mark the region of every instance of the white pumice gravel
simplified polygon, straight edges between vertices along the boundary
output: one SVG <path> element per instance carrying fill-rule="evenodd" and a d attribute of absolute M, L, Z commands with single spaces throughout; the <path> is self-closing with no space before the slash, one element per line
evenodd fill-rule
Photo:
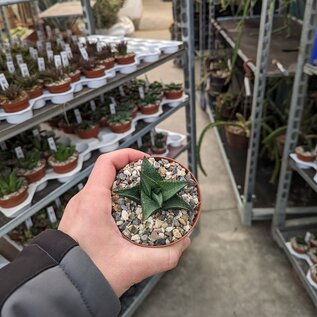
<path fill-rule="evenodd" d="M 175 210 L 159 210 L 147 219 L 143 221 L 142 207 L 135 202 L 127 198 L 118 195 L 114 193 L 112 195 L 112 214 L 116 224 L 121 232 L 129 239 L 136 243 L 148 246 L 156 246 L 169 244 L 183 237 L 191 228 L 199 209 L 198 191 L 195 182 L 182 166 L 175 162 L 170 162 L 165 159 L 156 160 L 150 157 L 149 161 L 165 179 L 181 181 L 187 181 L 187 185 L 177 194 L 194 208 L 190 211 L 185 209 Z M 142 160 L 131 163 L 126 166 L 118 172 L 113 185 L 113 190 L 131 187 L 140 183 L 140 173 Z"/>

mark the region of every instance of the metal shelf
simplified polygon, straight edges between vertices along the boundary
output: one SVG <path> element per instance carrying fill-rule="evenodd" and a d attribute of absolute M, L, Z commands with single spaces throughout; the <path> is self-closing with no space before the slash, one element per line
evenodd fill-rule
<path fill-rule="evenodd" d="M 161 55 L 158 61 L 153 63 L 141 63 L 138 67 L 136 71 L 130 74 L 118 74 L 113 78 L 108 80 L 106 85 L 96 89 L 89 89 L 87 88 L 76 94 L 73 100 L 63 105 L 48 104 L 41 109 L 35 110 L 34 109 L 32 118 L 21 123 L 15 125 L 4 122 L 0 124 L 0 142 L 10 138 L 22 132 L 55 116 L 63 113 L 95 98 L 106 92 L 111 90 L 138 76 L 143 74 L 179 56 L 183 55 L 185 51 L 182 46 L 178 51 L 172 54 L 165 54 Z"/>
<path fill-rule="evenodd" d="M 33 2 L 35 0 L 1 0 L 0 2 L 0 6 L 4 6 L 18 4 L 29 2 Z"/>
<path fill-rule="evenodd" d="M 43 190 L 37 193 L 36 194 L 33 199 L 33 204 L 16 217 L 14 218 L 8 218 L 1 214 L 0 217 L 0 237 L 9 232 L 28 218 L 46 206 L 51 202 L 87 177 L 90 173 L 97 158 L 101 153 L 94 151 L 90 159 L 84 163 L 82 170 L 76 174 L 74 178 L 65 183 L 61 183 L 55 180 L 49 182 L 48 186 Z M 119 148 L 123 148 L 128 147 L 135 142 L 140 137 L 144 135 L 157 125 L 179 109 L 189 103 L 187 101 L 174 108 L 165 107 L 164 112 L 157 120 L 148 124 L 144 123 L 138 125 L 135 133 L 129 137 L 129 139 L 120 144 Z M 176 157 L 189 148 L 189 144 L 176 148 L 169 152 L 171 157 Z"/>

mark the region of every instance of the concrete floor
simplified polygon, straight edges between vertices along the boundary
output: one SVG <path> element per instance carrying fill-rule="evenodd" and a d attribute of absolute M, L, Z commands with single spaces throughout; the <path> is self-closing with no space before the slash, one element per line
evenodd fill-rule
<path fill-rule="evenodd" d="M 214 133 L 210 132 L 205 140 L 205 147 L 202 153 L 208 176 L 200 175 L 199 180 L 203 193 L 203 212 L 200 223 L 200 235 L 194 239 L 189 250 L 184 255 L 176 269 L 165 274 L 158 284 L 136 312 L 134 317 L 176 317 L 180 316 L 223 317 L 231 316 L 236 317 L 269 317 L 273 316 L 284 317 L 312 317 L 317 315 L 316 311 L 304 289 L 297 278 L 282 250 L 278 248 L 272 238 L 270 231 L 270 223 L 256 223 L 251 227 L 245 227 L 241 225 L 233 191 Z M 183 81 L 183 72 L 171 62 L 160 67 L 148 74 L 150 80 L 176 81 Z M 167 120 L 162 123 L 160 127 L 183 133 L 185 132 L 185 111 L 181 109 Z M 169 32 L 161 31 L 136 32 L 135 37 L 169 39 Z M 208 122 L 206 114 L 197 105 L 197 126 L 198 134 Z M 152 3 L 152 10 L 157 10 L 156 4 L 162 0 L 144 0 Z M 185 154 L 179 160 L 186 163 Z"/>

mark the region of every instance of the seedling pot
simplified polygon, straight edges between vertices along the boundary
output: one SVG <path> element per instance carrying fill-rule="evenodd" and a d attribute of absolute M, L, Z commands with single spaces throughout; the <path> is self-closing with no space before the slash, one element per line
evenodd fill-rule
<path fill-rule="evenodd" d="M 42 86 L 38 86 L 36 87 L 31 90 L 27 91 L 28 95 L 30 99 L 34 99 L 42 95 L 43 93 L 43 88 Z"/>
<path fill-rule="evenodd" d="M 9 113 L 13 113 L 21 111 L 25 109 L 29 106 L 29 97 L 26 93 L 25 98 L 24 98 L 20 100 L 11 102 L 9 103 L 2 103 L 1 106 L 4 110 L 5 112 Z"/>
<path fill-rule="evenodd" d="M 77 71 L 73 73 L 69 73 L 68 76 L 69 76 L 71 80 L 71 84 L 72 83 L 78 82 L 81 78 L 80 79 L 81 73 L 80 71 Z"/>
<path fill-rule="evenodd" d="M 167 100 L 168 99 L 172 100 L 175 99 L 179 99 L 181 98 L 183 94 L 183 90 L 178 90 L 180 91 L 165 91 L 164 94 Z"/>
<path fill-rule="evenodd" d="M 84 70 L 84 73 L 87 78 L 96 78 L 103 77 L 105 74 L 105 68 L 106 67 L 102 66 L 95 69 L 91 70 Z"/>
<path fill-rule="evenodd" d="M 115 65 L 115 58 L 109 58 L 105 60 L 102 63 L 105 67 L 106 70 L 112 69 Z"/>
<path fill-rule="evenodd" d="M 6 199 L 0 198 L 0 206 L 4 208 L 12 208 L 20 204 L 27 199 L 28 195 L 28 186 L 26 185 L 24 185 L 23 189 L 19 194 L 12 196 L 8 199 Z"/>
<path fill-rule="evenodd" d="M 18 173 L 19 175 L 23 176 L 27 179 L 28 183 L 33 183 L 38 181 L 44 177 L 45 175 L 46 162 L 45 159 L 41 160 L 40 163 L 41 164 L 40 168 L 33 172 L 30 171 L 29 173 L 19 173 L 19 170 Z"/>
<path fill-rule="evenodd" d="M 66 81 L 60 84 L 51 84 L 45 85 L 46 88 L 50 93 L 55 94 L 66 92 L 70 90 L 71 89 L 70 82 L 71 84 L 71 80 L 69 78 L 68 80 L 64 80 Z"/>
<path fill-rule="evenodd" d="M 90 128 L 91 129 L 85 130 L 77 130 L 77 135 L 80 137 L 78 138 L 84 139 L 97 138 L 100 131 L 100 129 L 98 125 L 95 126 Z"/>
<path fill-rule="evenodd" d="M 295 153 L 296 153 L 298 159 L 305 162 L 314 162 L 316 159 L 316 155 L 304 155 L 300 152 L 298 148 L 300 147 L 296 147 L 295 149 Z"/>
<path fill-rule="evenodd" d="M 124 65 L 131 64 L 135 62 L 135 54 L 129 54 L 125 56 L 116 56 L 116 62 L 120 65 Z"/>
<path fill-rule="evenodd" d="M 167 150 L 167 147 L 161 148 L 151 147 L 152 152 L 155 154 L 160 155 L 164 154 Z"/>
<path fill-rule="evenodd" d="M 146 106 L 141 106 L 140 109 L 142 114 L 149 115 L 157 113 L 159 110 L 159 105 L 160 107 L 159 103 L 155 104 L 154 104 Z"/>
<path fill-rule="evenodd" d="M 78 161 L 78 152 L 73 159 L 68 162 L 64 165 L 58 165 L 54 162 L 53 157 L 53 156 L 50 157 L 48 161 L 49 164 L 53 169 L 55 173 L 62 174 L 67 173 L 71 171 L 76 168 Z"/>
<path fill-rule="evenodd" d="M 122 133 L 126 132 L 131 129 L 131 121 L 120 125 L 114 125 L 110 123 L 109 122 L 109 126 L 112 132 L 117 133 Z"/>
<path fill-rule="evenodd" d="M 240 134 L 238 134 L 231 132 L 226 126 L 225 131 L 227 139 L 227 140 L 230 146 L 237 149 L 245 149 L 248 147 L 249 139 L 249 138 L 244 135 Z"/>

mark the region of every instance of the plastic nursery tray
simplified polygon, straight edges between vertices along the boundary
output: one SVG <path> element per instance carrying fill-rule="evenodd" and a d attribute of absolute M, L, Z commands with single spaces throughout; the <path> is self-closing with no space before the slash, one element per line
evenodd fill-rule
<path fill-rule="evenodd" d="M 163 105 L 167 104 L 172 107 L 175 107 L 189 98 L 184 94 L 182 98 L 175 100 L 171 100 L 163 99 L 158 112 L 152 115 L 144 115 L 138 112 L 137 116 L 132 121 L 131 129 L 124 133 L 114 133 L 108 128 L 101 129 L 98 138 L 94 138 L 83 140 L 76 136 L 77 135 L 66 134 L 61 131 L 56 131 L 57 136 L 61 136 L 59 141 L 67 145 L 72 144 L 76 145 L 76 149 L 79 153 L 78 163 L 76 168 L 68 173 L 62 174 L 55 173 L 52 169 L 48 168 L 44 177 L 37 182 L 33 183 L 28 186 L 28 198 L 23 202 L 17 206 L 12 208 L 4 208 L 0 207 L 0 211 L 7 217 L 12 218 L 17 216 L 27 208 L 30 206 L 35 192 L 42 190 L 47 186 L 48 180 L 56 179 L 60 182 L 64 183 L 75 177 L 77 173 L 81 170 L 83 163 L 91 157 L 91 151 L 98 150 L 102 153 L 113 151 L 119 147 L 119 141 L 120 141 L 130 136 L 135 130 L 135 126 L 139 120 L 143 120 L 146 122 L 153 122 L 161 115 L 163 111 L 162 109 Z M 169 133 L 167 144 L 175 147 L 180 145 L 186 137 L 181 134 L 173 133 Z"/>
<path fill-rule="evenodd" d="M 290 155 L 291 159 L 295 161 L 295 162 L 298 167 L 299 168 L 304 169 L 308 169 L 313 168 L 316 172 L 317 168 L 317 161 L 311 162 L 306 162 L 299 159 L 295 153 L 291 153 Z M 317 174 L 316 174 L 313 179 L 317 184 Z"/>
<path fill-rule="evenodd" d="M 136 71 L 137 67 L 142 61 L 147 62 L 154 62 L 158 60 L 161 53 L 170 54 L 176 52 L 181 42 L 167 41 L 144 40 L 143 44 L 141 39 L 134 39 L 134 41 L 129 40 L 129 50 L 136 53 L 135 63 L 126 65 L 120 65 L 116 64 L 112 69 L 105 70 L 105 76 L 90 79 L 83 76 L 81 78 L 78 82 L 71 84 L 71 89 L 67 92 L 56 94 L 52 94 L 45 90 L 42 96 L 29 100 L 29 106 L 25 109 L 21 111 L 13 113 L 7 113 L 2 109 L 0 109 L 0 120 L 5 120 L 11 124 L 21 123 L 33 117 L 33 109 L 39 109 L 46 106 L 46 101 L 50 101 L 54 104 L 63 104 L 73 99 L 74 97 L 74 93 L 81 91 L 86 86 L 89 88 L 98 88 L 107 84 L 107 79 L 115 77 L 117 72 L 124 74 L 128 74 Z M 120 41 L 122 38 L 114 37 L 106 37 L 106 39 L 102 36 L 89 37 L 95 39 L 100 37 L 103 42 L 111 41 L 112 43 Z"/>

